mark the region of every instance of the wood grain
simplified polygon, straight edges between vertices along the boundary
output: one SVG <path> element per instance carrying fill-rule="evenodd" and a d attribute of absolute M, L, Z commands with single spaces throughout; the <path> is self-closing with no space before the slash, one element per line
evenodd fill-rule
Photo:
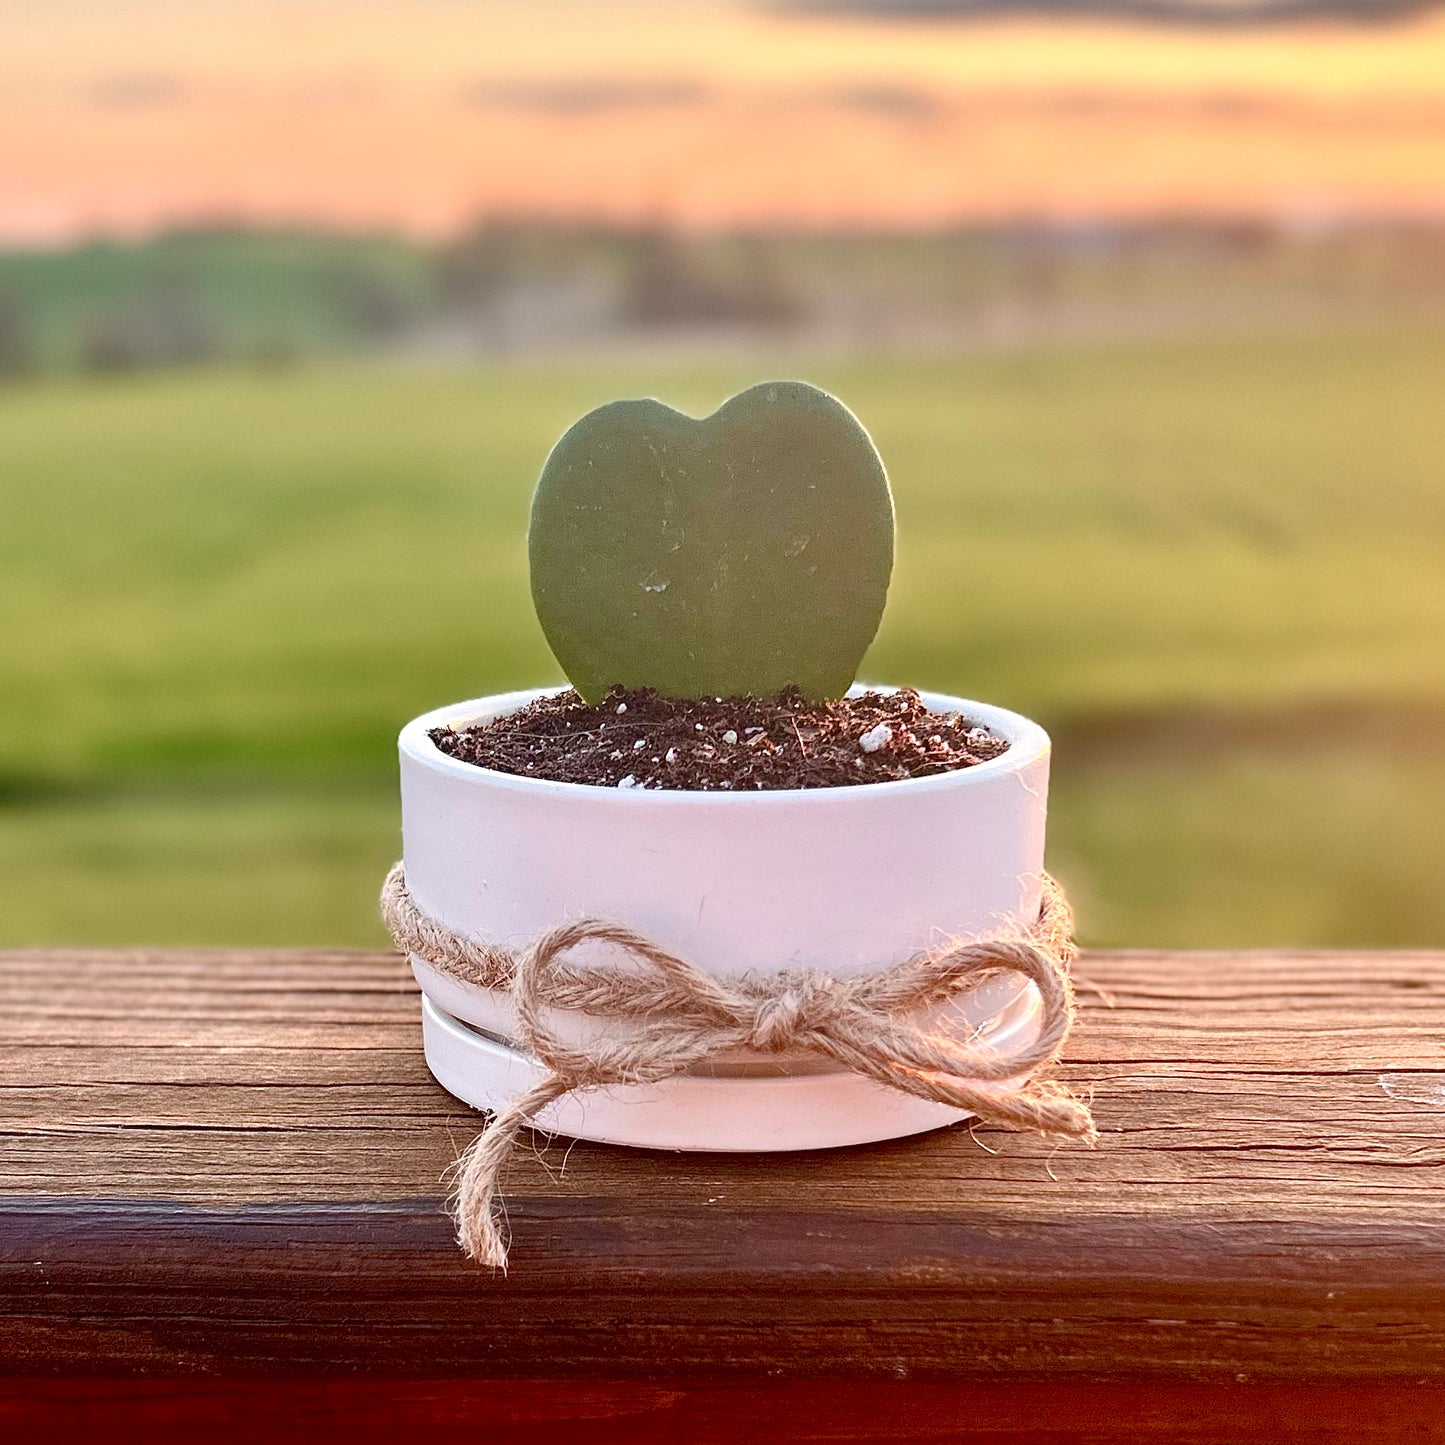
<path fill-rule="evenodd" d="M 711 1379 L 717 1386 L 834 1375 L 971 1388 L 1185 1389 L 1210 1384 L 1413 1391 L 1445 1379 L 1445 954 L 1113 954 L 1082 960 L 1083 1015 L 1066 1074 L 1093 1095 L 1102 1142 L 1092 1151 L 966 1127 L 858 1150 L 783 1156 L 677 1155 L 563 1144 L 519 1158 L 507 1179 L 514 1267 L 495 1278 L 460 1259 L 441 1213 L 442 1174 L 480 1121 L 431 1082 L 421 1058 L 416 996 L 401 963 L 384 954 L 0 954 L 0 1368 L 18 1376 L 364 1370 L 420 1379 Z"/>
<path fill-rule="evenodd" d="M 1217 1442 L 1349 1441 L 1351 1445 L 1390 1445 L 1439 1439 L 1444 1397 L 1436 1391 L 1386 1385 L 1367 1394 L 1348 1386 L 975 1385 L 939 1382 L 789 1380 L 765 1385 L 742 1381 L 530 1380 L 406 1380 L 338 1375 L 315 1380 L 193 1377 L 156 1380 L 95 1377 L 0 1379 L 0 1432 L 10 1445 L 53 1445 L 59 1439 L 178 1441 L 314 1442 L 319 1438 L 343 1438 L 351 1445 L 426 1439 L 462 1428 L 491 1445 L 531 1445 L 551 1440 L 603 1445 L 776 1445 L 779 1441 L 808 1445 L 953 1445 L 962 1440 L 989 1445 L 1213 1445 Z M 1335 1433 L 1330 1421 L 1348 1421 L 1346 1433 Z"/>

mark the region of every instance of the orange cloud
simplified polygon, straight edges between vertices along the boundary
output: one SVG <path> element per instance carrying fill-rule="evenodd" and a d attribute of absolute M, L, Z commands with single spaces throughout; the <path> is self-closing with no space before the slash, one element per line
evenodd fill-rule
<path fill-rule="evenodd" d="M 12 0 L 0 36 L 0 235 L 46 237 L 97 228 L 137 230 L 210 215 L 443 232 L 486 210 L 669 216 L 691 225 L 751 221 L 904 223 L 1026 215 L 1076 216 L 1375 208 L 1445 214 L 1445 22 L 1429 18 L 1366 32 L 1315 28 L 1202 34 L 1102 24 L 928 26 L 789 20 L 719 3 L 459 3 L 425 0 L 357 7 L 332 0 L 133 0 L 125 6 Z"/>

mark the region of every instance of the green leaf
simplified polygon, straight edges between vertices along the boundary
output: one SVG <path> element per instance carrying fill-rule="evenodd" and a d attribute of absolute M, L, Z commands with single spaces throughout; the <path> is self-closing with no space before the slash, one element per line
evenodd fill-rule
<path fill-rule="evenodd" d="M 708 417 L 695 420 L 654 400 L 618 401 L 596 409 L 567 430 L 545 463 L 533 503 L 529 544 L 533 598 L 546 637 L 566 674 L 584 698 L 596 702 L 614 683 L 680 697 L 774 694 L 790 684 L 817 698 L 844 694 L 881 620 L 893 558 L 893 503 L 881 459 L 863 427 L 847 408 L 823 391 L 801 382 L 773 382 L 744 390 Z"/>

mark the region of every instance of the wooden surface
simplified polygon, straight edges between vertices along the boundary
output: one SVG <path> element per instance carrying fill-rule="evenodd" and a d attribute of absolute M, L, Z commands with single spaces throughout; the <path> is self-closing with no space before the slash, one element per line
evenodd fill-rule
<path fill-rule="evenodd" d="M 1102 1137 L 1095 1151 L 966 1127 L 858 1150 L 784 1156 L 673 1155 L 559 1143 L 518 1157 L 506 1181 L 514 1243 L 511 1274 L 495 1278 L 459 1257 L 441 1212 L 442 1174 L 480 1120 L 431 1082 L 421 1058 L 416 994 L 392 956 L 314 953 L 126 954 L 0 954 L 0 1370 L 31 1385 L 0 1394 L 0 1428 L 38 1419 L 47 1400 L 125 1399 L 155 1412 L 155 1387 L 96 1377 L 147 1374 L 249 1376 L 363 1371 L 367 1382 L 405 1377 L 439 1419 L 485 1397 L 487 1418 L 531 1430 L 539 1398 L 579 1400 L 589 1440 L 650 1438 L 637 1422 L 725 1398 L 735 1413 L 766 1383 L 813 1403 L 814 1439 L 957 1439 L 961 1418 L 996 1420 L 998 1439 L 1088 1439 L 1108 1401 L 1208 1398 L 1224 1408 L 1319 1423 L 1323 1400 L 1354 1418 L 1356 1439 L 1436 1438 L 1445 1402 L 1445 1250 L 1445 955 L 1087 955 L 1079 967 L 1083 1012 L 1065 1075 L 1092 1094 Z M 856 1410 L 825 1376 L 899 1404 L 916 1433 L 846 1434 Z M 1199 1404 L 1141 1416 L 1139 1439 L 1207 1439 Z M 227 1388 L 214 1382 L 184 1395 L 198 1422 Z M 1046 1422 L 1072 1399 L 1072 1424 Z M 569 1394 L 524 1382 L 569 1381 Z"/>

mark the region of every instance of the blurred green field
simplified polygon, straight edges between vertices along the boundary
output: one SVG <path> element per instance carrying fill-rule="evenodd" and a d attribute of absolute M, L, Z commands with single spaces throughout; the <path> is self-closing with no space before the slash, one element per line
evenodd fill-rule
<path fill-rule="evenodd" d="M 960 692 L 1031 712 L 1057 735 L 1051 858 L 1080 901 L 1089 942 L 1149 946 L 1445 944 L 1445 649 L 1445 459 L 1440 426 L 1445 340 L 1425 330 L 1229 342 L 1134 342 L 968 357 L 808 363 L 773 357 L 709 364 L 634 359 L 461 371 L 346 368 L 273 374 L 223 371 L 10 387 L 0 405 L 0 943 L 376 943 L 375 888 L 399 846 L 393 752 L 396 728 L 423 708 L 557 676 L 529 607 L 523 540 L 531 486 L 549 443 L 585 408 L 617 395 L 647 393 L 701 411 L 763 374 L 803 375 L 839 392 L 874 431 L 895 480 L 901 534 L 895 592 L 864 676 Z"/>
<path fill-rule="evenodd" d="M 353 351 L 422 307 L 432 285 L 426 253 L 397 238 L 220 229 L 168 233 L 139 243 L 91 242 L 64 250 L 0 251 L 0 293 L 18 305 L 35 366 L 54 370 L 93 365 L 96 333 L 122 331 L 134 342 L 175 346 L 185 331 L 191 344 L 218 355 L 267 357 L 273 362 L 310 353 Z"/>

